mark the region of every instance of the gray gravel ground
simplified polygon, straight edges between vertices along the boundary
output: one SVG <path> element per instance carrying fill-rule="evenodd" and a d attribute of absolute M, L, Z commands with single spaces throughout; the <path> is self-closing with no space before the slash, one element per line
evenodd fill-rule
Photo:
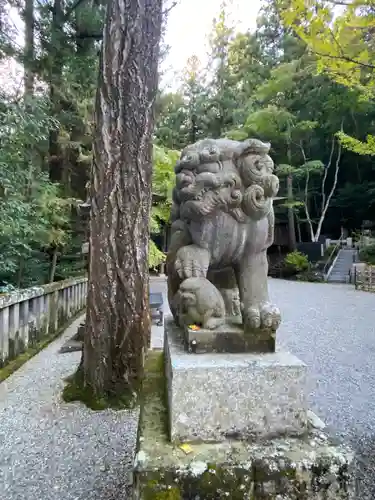
<path fill-rule="evenodd" d="M 375 294 L 357 291 L 350 285 L 289 282 L 274 279 L 270 281 L 270 291 L 272 300 L 282 309 L 282 324 L 278 332 L 278 348 L 286 349 L 294 353 L 308 365 L 309 380 L 308 386 L 310 406 L 327 424 L 332 430 L 344 440 L 351 443 L 358 455 L 358 500 L 375 500 Z"/>
<path fill-rule="evenodd" d="M 80 353 L 57 354 L 64 342 L 75 333 L 80 320 L 76 320 L 63 335 L 22 367 L 0 386 L 0 498 L 6 500 L 120 500 L 128 498 L 129 483 L 138 422 L 138 411 L 112 411 L 94 412 L 79 404 L 65 404 L 60 398 L 64 378 L 73 373 L 80 359 Z"/>
<path fill-rule="evenodd" d="M 128 481 L 133 456 L 138 416 L 137 412 L 93 412 L 78 404 L 64 404 L 59 400 L 64 378 L 73 372 L 80 358 L 80 353 L 57 354 L 60 347 L 76 330 L 78 320 L 63 336 L 30 361 L 0 386 L 0 498 L 10 500 L 120 500 L 129 498 Z M 270 280 L 271 299 L 281 308 L 283 319 L 278 335 L 278 349 L 287 349 L 305 361 L 309 369 L 308 393 L 311 407 L 336 433 L 353 446 L 358 453 L 360 464 L 358 473 L 360 481 L 358 500 L 375 500 L 375 295 L 364 292 L 357 292 L 347 285 L 316 284 Z M 152 347 L 162 347 L 163 327 L 153 327 Z M 152 279 L 151 291 L 166 291 L 165 280 Z"/>

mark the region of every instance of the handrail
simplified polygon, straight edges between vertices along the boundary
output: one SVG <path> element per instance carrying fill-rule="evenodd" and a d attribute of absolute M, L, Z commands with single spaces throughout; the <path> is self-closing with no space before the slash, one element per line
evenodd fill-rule
<path fill-rule="evenodd" d="M 324 276 L 329 277 L 327 276 L 326 275 L 326 269 L 330 267 L 331 263 L 333 260 L 332 256 L 333 256 L 337 248 L 340 247 L 343 240 L 343 232 L 342 232 L 340 237 L 332 251 L 329 256 L 325 265 L 323 269 L 323 272 Z"/>

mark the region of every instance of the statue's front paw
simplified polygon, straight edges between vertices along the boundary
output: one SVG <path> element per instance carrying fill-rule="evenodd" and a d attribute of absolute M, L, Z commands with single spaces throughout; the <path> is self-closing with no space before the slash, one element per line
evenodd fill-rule
<path fill-rule="evenodd" d="M 244 325 L 251 329 L 256 329 L 260 328 L 269 329 L 276 331 L 279 326 L 281 321 L 281 317 L 279 309 L 274 305 L 269 303 L 265 303 L 258 306 L 253 306 L 249 308 L 243 312 Z"/>
<path fill-rule="evenodd" d="M 209 256 L 208 251 L 194 245 L 188 245 L 190 246 L 183 247 L 178 250 L 175 263 L 175 268 L 178 275 L 182 280 L 193 277 L 206 277 L 209 264 Z"/>
<path fill-rule="evenodd" d="M 224 317 L 220 318 L 212 317 L 205 321 L 203 325 L 204 328 L 212 330 L 217 328 L 221 326 L 224 323 L 225 319 Z"/>

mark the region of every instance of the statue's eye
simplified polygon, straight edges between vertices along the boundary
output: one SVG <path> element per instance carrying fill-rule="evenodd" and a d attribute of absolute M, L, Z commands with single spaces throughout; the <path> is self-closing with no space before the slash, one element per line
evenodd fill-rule
<path fill-rule="evenodd" d="M 217 150 L 213 148 L 212 147 L 209 151 L 210 156 L 211 155 L 215 155 L 217 152 Z"/>

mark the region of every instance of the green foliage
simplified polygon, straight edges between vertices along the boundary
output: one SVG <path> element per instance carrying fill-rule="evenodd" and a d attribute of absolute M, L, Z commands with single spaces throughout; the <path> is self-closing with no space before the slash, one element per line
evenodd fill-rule
<path fill-rule="evenodd" d="M 151 209 L 150 224 L 150 230 L 151 234 L 159 234 L 163 226 L 169 222 L 170 213 L 172 202 L 172 191 L 175 180 L 174 166 L 180 154 L 178 151 L 168 149 L 160 146 L 154 145 L 153 152 L 153 204 Z M 155 270 L 159 265 L 165 261 L 165 254 L 156 245 L 154 241 L 150 239 L 149 246 L 149 268 Z"/>
<path fill-rule="evenodd" d="M 166 257 L 165 253 L 160 250 L 159 250 L 154 241 L 150 239 L 149 244 L 149 251 L 148 258 L 149 268 L 153 270 L 155 270 L 164 262 L 165 262 Z"/>
<path fill-rule="evenodd" d="M 14 277 L 22 261 L 32 256 L 33 248 L 65 245 L 69 238 L 67 227 L 71 201 L 59 197 L 59 186 L 50 182 L 46 174 L 42 169 L 34 151 L 42 152 L 46 150 L 49 130 L 56 126 L 56 122 L 48 116 L 46 102 L 41 99 L 26 105 L 22 102 L 8 104 L 3 112 L 0 112 L 0 139 L 1 143 L 0 154 L 0 276 Z"/>
<path fill-rule="evenodd" d="M 360 155 L 366 155 L 375 156 L 375 136 L 367 135 L 366 139 L 367 140 L 363 142 L 348 135 L 339 131 L 337 135 L 343 147 Z"/>
<path fill-rule="evenodd" d="M 282 18 L 285 25 L 291 27 L 308 46 L 316 57 L 318 71 L 326 74 L 335 81 L 350 88 L 356 89 L 360 91 L 364 100 L 374 97 L 375 87 L 375 46 L 373 42 L 373 31 L 375 27 L 375 21 L 374 12 L 375 4 L 374 0 L 354 0 L 346 2 L 340 2 L 340 13 L 335 10 L 335 2 L 317 0 L 309 2 L 302 0 L 278 0 Z M 343 134 L 339 137 L 345 147 L 359 154 L 375 155 L 375 138 L 368 134 L 366 142 Z"/>
<path fill-rule="evenodd" d="M 249 135 L 255 135 L 263 139 L 269 138 L 269 140 L 282 140 L 289 137 L 291 125 L 293 123 L 294 117 L 291 113 L 284 109 L 279 109 L 274 104 L 250 114 L 246 121 L 245 127 Z"/>
<path fill-rule="evenodd" d="M 308 259 L 306 255 L 298 251 L 295 251 L 288 253 L 284 260 L 285 265 L 291 270 L 297 273 L 308 270 L 309 268 L 309 263 Z"/>
<path fill-rule="evenodd" d="M 320 70 L 328 73 L 338 82 L 348 86 L 359 86 L 373 94 L 374 88 L 374 80 L 375 58 L 374 46 L 371 40 L 372 31 L 375 26 L 373 11 L 375 4 L 374 0 L 354 0 L 341 3 L 340 13 L 334 11 L 334 2 L 317 0 L 309 2 L 302 0 L 280 0 L 281 14 L 285 23 L 294 29 L 297 34 L 305 41 L 317 56 Z"/>
<path fill-rule="evenodd" d="M 175 180 L 174 166 L 178 158 L 180 153 L 174 150 L 169 150 L 160 146 L 154 145 L 153 152 L 153 204 L 151 209 L 150 228 L 150 232 L 156 234 L 160 233 L 161 224 L 168 223 L 169 219 L 172 202 L 172 192 Z"/>
<path fill-rule="evenodd" d="M 299 273 L 295 277 L 297 281 L 312 282 L 323 282 L 324 280 L 324 275 L 316 270 L 312 269 L 308 269 L 304 271 Z"/>
<path fill-rule="evenodd" d="M 154 144 L 153 151 L 153 193 L 159 197 L 161 197 L 171 202 L 172 196 L 172 190 L 174 185 L 175 179 L 174 166 L 179 157 L 180 151 L 172 150 Z"/>
<path fill-rule="evenodd" d="M 330 2 L 294 0 L 264 0 L 255 31 L 239 33 L 229 19 L 228 9 L 224 3 L 214 21 L 209 36 L 208 66 L 204 68 L 195 54 L 191 56 L 181 77 L 181 86 L 172 92 L 159 90 L 157 94 L 152 207 L 150 229 L 152 236 L 158 235 L 169 221 L 172 188 L 175 178 L 173 167 L 181 150 L 188 144 L 204 137 L 228 137 L 239 141 L 253 135 L 272 143 L 271 153 L 280 179 L 280 194 L 287 201 L 275 205 L 280 222 L 287 221 L 287 208 L 293 208 L 303 240 L 310 239 L 310 225 L 316 228 L 333 181 L 337 146 L 331 158 L 332 139 L 337 137 L 345 149 L 341 158 L 337 185 L 324 220 L 324 232 L 336 235 L 342 223 L 350 229 L 360 227 L 363 219 L 375 219 L 375 189 L 373 164 L 375 128 L 375 108 L 373 100 L 374 58 L 372 0 L 353 0 L 332 18 Z M 47 276 L 53 252 L 58 250 L 56 279 L 83 272 L 84 260 L 79 253 L 83 235 L 70 215 L 76 198 L 85 199 L 89 168 L 91 163 L 94 97 L 97 83 L 98 57 L 105 1 L 64 2 L 64 12 L 58 21 L 52 16 L 54 0 L 35 4 L 35 33 L 37 50 L 31 65 L 37 82 L 35 96 L 28 103 L 0 96 L 0 277 L 12 283 L 31 284 Z M 0 13 L 4 33 L 0 33 L 0 59 L 11 53 L 21 64 L 30 65 L 27 57 L 16 43 L 6 13 Z M 165 257 L 152 241 L 150 247 L 150 264 L 154 269 Z M 292 179 L 293 195 L 287 192 L 287 178 Z"/>
<path fill-rule="evenodd" d="M 370 265 L 375 265 L 375 246 L 374 244 L 363 247 L 360 251 L 359 254 L 359 258 L 361 262 L 364 262 Z"/>

